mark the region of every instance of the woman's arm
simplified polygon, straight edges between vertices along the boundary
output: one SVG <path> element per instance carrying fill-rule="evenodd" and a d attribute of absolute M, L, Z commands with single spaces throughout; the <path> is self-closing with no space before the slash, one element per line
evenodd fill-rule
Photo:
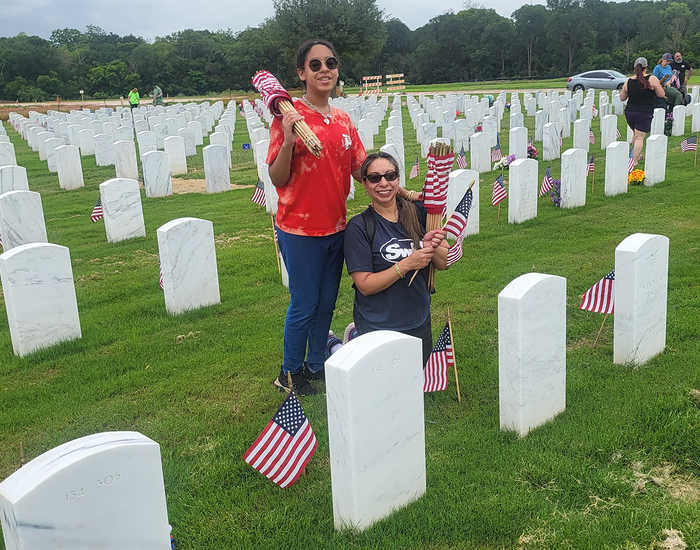
<path fill-rule="evenodd" d="M 620 92 L 619 97 L 621 101 L 625 101 L 628 97 L 628 93 L 627 84 L 629 80 L 630 79 L 627 79 L 624 84 Z"/>
<path fill-rule="evenodd" d="M 280 150 L 272 164 L 268 168 L 269 173 L 272 184 L 276 187 L 283 187 L 289 180 L 291 173 L 291 164 L 296 138 L 293 128 L 294 123 L 304 118 L 294 110 L 283 114 L 282 124 L 284 135 L 284 140 Z"/>
<path fill-rule="evenodd" d="M 374 273 L 370 272 L 352 272 L 351 276 L 358 291 L 365 296 L 374 295 L 388 288 L 397 281 L 416 269 L 421 269 L 427 266 L 431 261 L 434 256 L 435 249 L 430 246 L 414 251 L 411 255 L 388 268 L 382 271 Z"/>
<path fill-rule="evenodd" d="M 657 77 L 653 76 L 649 76 L 649 82 L 657 97 L 661 98 L 665 98 L 665 92 Z"/>

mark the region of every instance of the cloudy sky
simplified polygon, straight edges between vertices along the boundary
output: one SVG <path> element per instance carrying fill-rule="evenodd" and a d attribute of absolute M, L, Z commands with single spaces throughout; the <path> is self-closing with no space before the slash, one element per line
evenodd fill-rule
<path fill-rule="evenodd" d="M 150 39 L 188 28 L 213 30 L 230 29 L 236 32 L 251 26 L 255 27 L 274 14 L 273 0 L 207 0 L 203 2 L 195 0 L 168 0 L 153 3 L 142 0 L 0 0 L 0 36 L 13 36 L 21 32 L 48 38 L 52 30 L 69 27 L 84 31 L 87 25 L 95 25 L 119 35 L 132 34 Z M 423 25 L 431 18 L 451 10 L 458 11 L 464 6 L 464 0 L 439 0 L 435 1 L 403 0 L 378 0 L 378 4 L 387 16 L 399 18 L 412 29 Z M 544 0 L 476 0 L 478 4 L 494 9 L 502 15 L 508 16 L 524 3 L 544 3 Z"/>

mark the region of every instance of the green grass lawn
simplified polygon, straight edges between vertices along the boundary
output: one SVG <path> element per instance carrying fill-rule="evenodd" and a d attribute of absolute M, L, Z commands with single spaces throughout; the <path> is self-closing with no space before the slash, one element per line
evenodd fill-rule
<path fill-rule="evenodd" d="M 427 492 L 423 498 L 362 533 L 334 531 L 333 526 L 325 395 L 321 394 L 302 401 L 320 444 L 305 474 L 294 487 L 281 491 L 240 459 L 283 400 L 271 383 L 281 364 L 282 331 L 288 298 L 277 271 L 269 216 L 250 201 L 252 188 L 215 195 L 192 194 L 142 200 L 147 237 L 113 245 L 106 242 L 103 224 L 88 221 L 101 182 L 115 175 L 113 167 L 95 167 L 94 156 L 83 159 L 85 189 L 60 191 L 57 179 L 6 123 L 19 163 L 27 168 L 31 190 L 41 192 L 49 241 L 70 247 L 83 338 L 20 359 L 13 355 L 3 302 L 0 313 L 0 480 L 18 468 L 22 446 L 28 460 L 68 440 L 105 430 L 137 430 L 160 443 L 170 520 L 178 549 L 277 548 L 521 548 L 646 549 L 665 539 L 663 529 L 678 529 L 689 548 L 700 548 L 700 318 L 699 247 L 700 167 L 694 170 L 692 153 L 680 154 L 678 137 L 670 138 L 666 181 L 652 188 L 636 187 L 615 198 L 603 197 L 604 160 L 595 119 L 596 184 L 589 187 L 585 208 L 557 210 L 546 197 L 538 200 L 538 217 L 521 225 L 508 225 L 506 202 L 498 222 L 489 198 L 496 173 L 483 174 L 480 181 L 481 233 L 465 240 L 463 260 L 437 277 L 431 316 L 437 333 L 451 307 L 463 402 L 458 405 L 454 387 L 425 397 Z M 523 439 L 499 431 L 497 295 L 512 279 L 531 270 L 567 278 L 567 410 Z M 615 246 L 632 232 L 662 233 L 670 238 L 667 350 L 640 368 L 612 364 L 613 318 L 608 320 L 596 349 L 591 346 L 603 316 L 577 310 L 581 294 L 613 268 Z M 214 222 L 222 304 L 175 317 L 167 315 L 158 281 L 157 228 L 173 218 L 197 216 Z M 252 152 L 240 148 L 248 139 L 244 121 L 239 116 L 233 150 L 232 184 L 256 184 Z M 349 275 L 344 274 L 332 327 L 339 333 L 351 319 L 353 296 Z M 406 170 L 419 152 L 407 110 L 403 109 Z M 369 201 L 359 185 L 348 215 L 364 210 Z M 203 178 L 201 149 L 189 160 L 191 178 Z M 420 189 L 427 165 L 421 159 L 421 178 L 408 181 L 411 189 Z M 508 149 L 507 112 L 500 135 L 504 154 Z M 383 145 L 386 119 L 374 143 Z M 532 135 L 535 118 L 524 117 Z M 555 161 L 551 171 L 559 178 L 560 162 Z"/>

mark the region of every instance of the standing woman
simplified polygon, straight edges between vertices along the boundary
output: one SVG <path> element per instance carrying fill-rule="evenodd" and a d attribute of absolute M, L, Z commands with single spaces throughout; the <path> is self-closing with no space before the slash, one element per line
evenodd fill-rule
<path fill-rule="evenodd" d="M 341 110 L 331 107 L 328 100 L 338 81 L 338 56 L 332 44 L 326 40 L 314 39 L 302 43 L 297 54 L 297 74 L 306 90 L 302 100 L 295 103 L 296 112 L 289 112 L 274 120 L 270 129 L 270 142 L 267 158 L 270 178 L 278 193 L 277 232 L 281 253 L 289 275 L 290 302 L 284 325 L 283 364 L 274 384 L 282 390 L 288 390 L 288 372 L 297 394 L 306 395 L 316 393 L 308 381 L 324 378 L 323 366 L 326 358 L 328 335 L 342 271 L 344 231 L 346 226 L 346 198 L 349 192 L 351 175 L 359 182 L 361 166 L 366 154 L 358 134 L 349 116 Z M 320 160 L 314 157 L 293 130 L 294 123 L 303 119 L 323 144 Z"/>
<path fill-rule="evenodd" d="M 665 98 L 665 92 L 656 76 L 646 74 L 648 63 L 646 58 L 640 57 L 635 60 L 634 67 L 635 74 L 626 81 L 620 93 L 620 99 L 627 102 L 625 110 L 625 116 L 628 124 L 634 132 L 632 141 L 633 147 L 633 155 L 635 163 L 639 162 L 645 137 L 650 131 L 653 111 L 658 102 L 657 98 Z"/>

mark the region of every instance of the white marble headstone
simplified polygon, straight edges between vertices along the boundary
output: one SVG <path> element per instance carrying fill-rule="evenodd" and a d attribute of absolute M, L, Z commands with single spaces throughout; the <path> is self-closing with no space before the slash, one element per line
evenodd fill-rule
<path fill-rule="evenodd" d="M 38 349 L 47 347 L 63 341 L 81 337 L 81 332 L 70 257 L 68 248 L 54 244 L 40 243 L 32 243 L 18 246 L 0 255 L 0 274 L 14 354 L 24 356 Z"/>
<path fill-rule="evenodd" d="M 561 141 L 559 133 L 556 124 L 552 123 L 548 123 L 543 126 L 543 154 L 542 159 L 545 161 L 553 160 L 560 157 Z"/>
<path fill-rule="evenodd" d="M 142 157 L 142 166 L 144 181 L 145 192 L 147 197 L 162 197 L 172 195 L 172 185 L 171 178 L 168 166 L 168 155 L 163 151 L 154 150 L 146 153 Z"/>
<path fill-rule="evenodd" d="M 470 141 L 471 160 L 470 168 L 479 173 L 491 171 L 490 154 L 490 148 L 488 144 L 488 136 L 482 132 L 477 132 L 471 136 Z"/>
<path fill-rule="evenodd" d="M 668 237 L 661 235 L 635 233 L 624 239 L 615 249 L 614 318 L 614 363 L 619 364 L 631 363 L 638 365 L 647 361 L 664 350 L 666 341 L 666 329 L 669 241 Z"/>
<path fill-rule="evenodd" d="M 527 153 L 527 144 L 528 132 L 526 127 L 514 127 L 510 129 L 509 138 L 509 154 L 514 154 L 517 159 L 523 159 L 528 158 Z"/>
<path fill-rule="evenodd" d="M 220 298 L 213 225 L 211 221 L 194 218 L 180 218 L 171 221 L 158 228 L 157 235 L 164 290 L 166 310 L 173 315 L 219 303 Z"/>
<path fill-rule="evenodd" d="M 521 223 L 537 216 L 538 180 L 538 164 L 536 160 L 532 159 L 519 159 L 510 164 L 509 168 L 508 201 L 508 223 Z"/>
<path fill-rule="evenodd" d="M 660 135 L 664 134 L 665 116 L 665 110 L 661 108 L 655 108 L 653 112 L 652 122 L 651 123 L 650 136 L 656 135 Z"/>
<path fill-rule="evenodd" d="M 206 188 L 207 193 L 216 193 L 230 190 L 229 156 L 227 148 L 222 145 L 209 145 L 203 148 L 203 154 Z"/>
<path fill-rule="evenodd" d="M 684 135 L 685 129 L 685 121 L 687 109 L 685 105 L 676 105 L 673 109 L 673 119 L 671 135 L 674 136 L 680 136 Z"/>
<path fill-rule="evenodd" d="M 589 135 L 590 121 L 583 119 L 576 119 L 573 124 L 574 129 L 573 132 L 573 148 L 582 149 L 588 152 L 589 148 Z"/>
<path fill-rule="evenodd" d="M 40 194 L 27 190 L 17 190 L 0 194 L 0 235 L 2 239 L 2 250 L 6 251 L 21 245 L 36 242 L 47 242 L 47 235 Z"/>
<path fill-rule="evenodd" d="M 14 147 L 13 143 L 4 142 L 0 142 L 0 166 L 11 165 L 16 165 L 16 159 Z"/>
<path fill-rule="evenodd" d="M 145 228 L 138 182 L 132 179 L 113 178 L 100 184 L 100 192 L 101 202 L 104 214 L 104 221 L 107 241 L 111 243 L 138 237 L 146 237 Z"/>
<path fill-rule="evenodd" d="M 422 496 L 426 489 L 425 444 L 423 397 L 422 345 L 419 339 L 392 331 L 374 331 L 355 338 L 330 357 L 325 365 L 329 444 L 334 522 L 336 529 L 348 528 L 363 529 Z"/>
<path fill-rule="evenodd" d="M 606 150 L 605 171 L 605 184 L 604 191 L 606 196 L 614 196 L 622 193 L 626 193 L 628 189 L 629 146 L 627 142 L 619 141 L 615 141 L 609 145 Z"/>
<path fill-rule="evenodd" d="M 587 159 L 585 150 L 573 148 L 564 152 L 561 161 L 561 183 L 560 194 L 561 200 L 560 207 L 565 208 L 571 208 L 584 206 L 586 201 Z"/>
<path fill-rule="evenodd" d="M 511 281 L 498 296 L 499 386 L 499 413 L 501 430 L 514 431 L 523 438 L 532 429 L 550 420 L 565 410 L 566 402 L 566 279 L 558 276 L 536 273 L 527 273 Z"/>
<path fill-rule="evenodd" d="M 187 174 L 187 165 L 185 153 L 185 144 L 184 139 L 180 136 L 169 136 L 164 139 L 164 149 L 168 157 L 169 168 L 171 175 Z"/>
<path fill-rule="evenodd" d="M 138 166 L 135 146 L 133 140 L 121 140 L 114 142 L 116 177 L 119 178 L 138 180 Z"/>
<path fill-rule="evenodd" d="M 119 549 L 170 550 L 170 535 L 159 445 L 138 432 L 107 432 L 87 436 L 66 443 L 48 451 L 26 464 L 0 484 L 0 507 L 6 550 L 47 550 L 53 548 L 76 550 Z"/>
<path fill-rule="evenodd" d="M 16 190 L 29 190 L 26 168 L 15 165 L 10 165 L 8 166 L 0 166 L 0 193 Z"/>
<path fill-rule="evenodd" d="M 665 180 L 667 153 L 667 149 L 668 137 L 664 134 L 649 136 L 646 141 L 645 164 L 644 168 L 645 176 L 644 186 L 652 186 Z"/>
<path fill-rule="evenodd" d="M 617 140 L 616 134 L 617 128 L 617 115 L 604 115 L 600 121 L 601 137 L 600 142 L 601 150 L 606 150 L 610 144 Z"/>
<path fill-rule="evenodd" d="M 57 164 L 59 185 L 62 189 L 69 190 L 77 189 L 84 186 L 81 158 L 78 147 L 74 145 L 64 145 L 57 148 L 56 152 L 57 156 Z"/>

